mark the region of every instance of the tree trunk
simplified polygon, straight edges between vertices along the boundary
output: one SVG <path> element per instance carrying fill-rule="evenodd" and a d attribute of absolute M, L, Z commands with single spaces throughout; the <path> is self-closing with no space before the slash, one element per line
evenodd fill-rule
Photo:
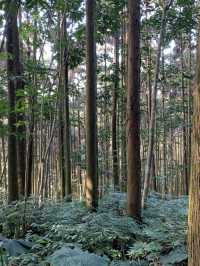
<path fill-rule="evenodd" d="M 188 164 L 188 157 L 187 150 L 188 152 L 187 145 L 187 133 L 186 122 L 187 124 L 186 117 L 185 98 L 185 89 L 184 72 L 184 68 L 183 45 L 183 38 L 181 34 L 181 48 L 180 46 L 181 54 L 181 80 L 182 98 L 183 116 L 183 170 L 185 190 L 185 194 L 188 195 L 189 193 L 189 189 Z"/>
<path fill-rule="evenodd" d="M 97 207 L 98 199 L 97 188 L 98 184 L 97 179 L 97 134 L 96 101 L 97 88 L 96 87 L 96 52 L 95 29 L 95 22 L 96 4 L 96 0 L 87 0 L 86 3 L 86 74 L 87 78 L 86 99 L 86 151 L 87 163 L 86 186 L 86 203 L 87 207 L 94 209 Z"/>
<path fill-rule="evenodd" d="M 10 0 L 7 4 L 7 32 L 6 30 L 7 43 L 6 47 L 8 55 L 7 62 L 8 87 L 8 100 L 9 104 L 8 125 L 9 134 L 8 137 L 8 201 L 10 202 L 14 201 L 18 199 L 18 186 L 17 163 L 17 153 L 16 122 L 17 122 L 16 117 L 16 103 L 17 71 L 18 67 L 19 45 L 18 33 L 17 20 L 17 16 L 18 8 L 14 2 Z"/>
<path fill-rule="evenodd" d="M 30 80 L 32 77 L 33 81 L 33 91 L 29 96 L 29 110 L 30 108 L 29 120 L 27 148 L 27 158 L 26 177 L 26 196 L 29 197 L 33 192 L 33 178 L 34 158 L 34 137 L 35 119 L 34 106 L 36 102 L 36 98 L 37 78 L 36 71 L 34 71 L 33 75 L 30 74 Z M 36 59 L 37 49 L 36 45 L 37 41 L 37 37 L 35 32 L 34 31 L 33 52 L 33 59 L 35 67 L 37 62 Z M 27 43 L 28 49 L 27 56 L 29 60 L 31 57 L 31 50 L 29 38 Z M 37 29 L 37 23 L 35 20 L 34 23 L 35 29 Z M 30 19 L 28 15 L 27 18 L 27 22 L 30 23 Z"/>
<path fill-rule="evenodd" d="M 187 154 L 188 152 L 188 176 L 190 179 L 191 167 L 191 146 L 192 128 L 191 126 L 192 122 L 192 83 L 191 79 L 189 79 L 188 86 L 188 126 L 189 124 L 188 131 L 188 138 L 187 143 L 188 149 Z M 190 75 L 192 72 L 192 56 L 191 39 L 191 33 L 189 36 L 189 70 Z M 190 180 L 187 182 L 190 183 Z"/>
<path fill-rule="evenodd" d="M 134 217 L 140 220 L 141 218 L 141 171 L 140 148 L 140 0 L 128 0 L 128 18 L 129 22 L 128 39 L 128 85 L 127 108 L 127 136 L 128 140 L 127 147 L 128 169 L 128 182 L 127 186 L 128 200 L 128 215 Z"/>
<path fill-rule="evenodd" d="M 162 51 L 162 87 L 162 112 L 163 130 L 162 147 L 162 169 L 161 173 L 164 179 L 163 196 L 165 199 L 165 195 L 167 194 L 167 175 L 166 158 L 166 127 L 165 120 L 166 122 L 165 109 L 165 90 L 166 84 L 165 67 L 165 62 L 164 51 Z"/>
<path fill-rule="evenodd" d="M 127 96 L 127 67 L 126 63 L 127 59 L 127 51 L 126 46 L 127 48 L 126 35 L 127 31 L 126 30 L 126 26 L 127 22 L 125 18 L 127 17 L 125 16 L 124 16 L 122 24 L 122 28 L 121 47 L 121 81 L 122 91 L 123 93 L 121 99 L 121 130 L 122 134 L 121 145 L 121 179 L 123 187 L 122 186 L 122 191 L 126 192 L 127 188 L 127 149 L 126 128 L 126 121 L 127 115 L 126 108 L 127 102 L 126 104 Z M 123 10 L 124 13 L 126 13 L 126 10 Z"/>
<path fill-rule="evenodd" d="M 82 123 L 80 114 L 80 110 L 78 108 L 78 142 L 79 156 L 79 160 L 78 164 L 79 169 L 78 178 L 79 176 L 80 195 L 80 200 L 82 200 L 83 194 L 83 188 L 82 171 L 82 142 L 81 135 L 82 137 L 81 131 L 81 127 Z"/>
<path fill-rule="evenodd" d="M 60 50 L 59 49 L 60 55 L 60 59 L 59 66 L 60 64 L 59 75 L 59 100 L 58 98 L 59 105 L 58 109 L 59 131 L 59 141 L 58 139 L 59 145 L 59 159 L 61 186 L 61 197 L 65 199 L 66 193 L 66 185 L 67 185 L 66 181 L 65 160 L 64 140 L 65 138 L 64 134 L 65 134 L 64 129 L 66 129 L 64 125 L 65 123 L 63 114 L 65 109 L 66 112 L 66 108 L 64 108 L 65 101 L 63 100 L 65 93 L 64 91 L 65 87 L 64 81 L 65 71 L 65 67 L 64 60 L 65 62 L 64 55 L 64 35 L 63 37 L 64 29 L 64 16 L 59 16 L 59 21 L 61 18 L 61 22 L 59 26 Z"/>
<path fill-rule="evenodd" d="M 200 34 L 198 40 L 197 66 L 196 79 L 196 86 L 194 96 L 194 113 L 193 120 L 192 143 L 192 157 L 191 174 L 190 181 L 189 216 L 189 232 L 188 236 L 189 258 L 189 266 L 200 266 L 199 252 L 200 248 L 200 185 L 200 127 Z"/>
<path fill-rule="evenodd" d="M 18 42 L 18 47 L 15 48 L 18 49 L 16 58 L 18 61 L 16 65 L 17 67 L 16 71 L 17 73 L 17 83 L 16 93 L 17 115 L 17 155 L 18 173 L 19 191 L 19 195 L 24 196 L 25 196 L 25 185 L 26 163 L 26 134 L 25 115 L 24 111 L 25 103 L 25 96 L 23 95 L 24 91 L 24 81 L 22 76 L 23 70 L 22 59 L 23 61 L 23 42 L 19 40 L 19 32 L 17 38 L 16 42 Z M 19 27 L 21 27 L 22 20 L 21 8 L 19 5 Z"/>
<path fill-rule="evenodd" d="M 66 178 L 65 185 L 66 185 L 65 190 L 66 197 L 67 195 L 68 200 L 70 200 L 72 195 L 71 180 L 71 161 L 70 156 L 71 158 L 70 151 L 70 128 L 69 107 L 69 98 L 68 77 L 68 61 L 67 40 L 67 31 L 66 18 L 64 15 L 63 22 L 63 38 L 65 46 L 64 45 L 63 64 L 63 73 L 64 97 L 64 101 L 63 105 L 64 109 L 63 115 L 64 127 L 64 157 L 65 177 Z"/>
<path fill-rule="evenodd" d="M 113 93 L 113 101 L 112 120 L 112 151 L 113 169 L 114 189 L 117 190 L 119 190 L 119 171 L 118 162 L 117 143 L 117 100 L 118 96 L 119 78 L 119 34 L 117 33 L 115 37 L 115 81 Z"/>

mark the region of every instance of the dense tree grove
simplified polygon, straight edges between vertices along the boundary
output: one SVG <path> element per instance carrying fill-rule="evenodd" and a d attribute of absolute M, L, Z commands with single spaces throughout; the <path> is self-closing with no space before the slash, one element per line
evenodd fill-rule
<path fill-rule="evenodd" d="M 93 231 L 88 228 L 81 232 L 80 241 L 76 240 L 77 228 L 70 231 L 72 235 L 65 243 L 81 243 L 82 252 L 96 253 L 95 261 L 102 259 L 101 255 L 105 255 L 117 266 L 120 260 L 138 263 L 129 265 L 181 265 L 200 266 L 200 85 L 199 4 L 197 0 L 61 0 L 0 0 L 0 209 L 5 212 L 0 219 L 0 265 L 44 265 L 42 264 L 23 264 L 19 257 L 19 263 L 12 264 L 9 258 L 14 256 L 6 246 L 9 255 L 8 262 L 4 261 L 2 248 L 7 238 L 16 238 L 20 237 L 35 243 L 33 237 L 29 240 L 30 231 L 39 235 L 47 236 L 41 230 L 42 219 L 48 223 L 46 205 L 53 214 L 57 205 L 58 217 L 65 223 L 60 210 L 77 211 L 77 217 L 71 213 L 77 224 L 92 223 L 98 216 L 101 224 L 101 214 L 112 215 L 112 223 L 108 218 L 102 235 L 112 231 L 108 226 L 109 222 L 114 226 L 114 219 L 127 218 L 127 224 L 139 229 L 141 240 L 135 242 L 138 236 L 134 233 L 127 236 L 113 233 L 108 237 L 110 246 L 106 246 L 103 240 L 104 252 L 96 252 L 101 249 L 97 244 L 91 245 L 92 238 L 97 241 L 98 237 L 94 236 L 85 240 Z M 157 241 L 158 236 L 154 227 L 154 218 L 162 228 L 166 222 L 166 235 L 170 239 Z M 169 214 L 170 206 L 174 209 L 174 203 L 182 204 L 186 210 L 189 198 L 189 209 L 181 217 L 181 210 L 177 210 L 177 224 L 175 217 L 176 212 Z M 51 218 L 45 232 L 52 232 L 57 224 Z M 170 236 L 170 225 L 176 231 L 182 231 L 178 238 Z M 43 209 L 44 213 L 39 215 L 38 221 L 31 220 L 35 211 Z M 67 262 L 59 264 L 56 260 L 52 265 L 74 265 Z M 20 256 L 24 253 L 15 246 L 16 254 Z M 52 244 L 59 240 L 48 235 Z M 41 256 L 41 261 L 49 255 L 49 251 Z M 17 212 L 23 217 L 16 222 Z M 33 224 L 37 223 L 41 225 L 33 229 Z M 82 218 L 77 222 L 78 213 Z M 27 249 L 28 242 L 22 247 Z M 154 208 L 158 208 L 158 217 Z M 121 207 L 121 201 L 126 203 Z"/>

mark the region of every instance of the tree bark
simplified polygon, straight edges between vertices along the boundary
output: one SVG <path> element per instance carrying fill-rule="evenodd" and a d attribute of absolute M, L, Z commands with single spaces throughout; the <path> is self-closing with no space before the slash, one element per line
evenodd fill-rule
<path fill-rule="evenodd" d="M 187 133 L 186 122 L 187 124 L 186 117 L 185 98 L 185 89 L 184 72 L 184 68 L 183 45 L 183 38 L 181 34 L 181 42 L 180 46 L 181 54 L 181 80 L 182 98 L 183 116 L 183 173 L 184 177 L 185 193 L 187 196 L 189 193 L 189 189 L 188 164 L 188 155 L 187 150 L 188 152 L 187 145 Z"/>
<path fill-rule="evenodd" d="M 127 195 L 128 193 L 128 215 L 134 217 L 139 220 L 141 219 L 141 171 L 140 148 L 140 0 L 128 0 L 128 19 L 129 23 L 128 38 L 128 85 L 127 108 L 127 139 L 128 137 L 127 144 L 128 172 Z"/>
<path fill-rule="evenodd" d="M 87 163 L 86 186 L 86 206 L 92 209 L 96 209 L 98 201 L 97 186 L 98 186 L 97 177 L 97 125 L 96 110 L 97 110 L 96 103 L 96 96 L 97 92 L 96 83 L 96 52 L 95 29 L 95 22 L 96 4 L 96 0 L 87 0 L 86 3 L 86 74 L 87 78 L 86 95 L 86 151 Z"/>
<path fill-rule="evenodd" d="M 25 84 L 22 76 L 23 72 L 23 66 L 22 62 L 23 58 L 23 43 L 20 41 L 19 36 L 19 32 L 16 37 L 17 46 L 16 49 L 16 60 L 18 61 L 16 65 L 17 67 L 16 71 L 17 73 L 16 95 L 17 113 L 17 159 L 18 169 L 19 195 L 21 196 L 25 196 L 25 183 L 26 163 L 26 133 L 25 116 L 24 109 L 25 105 L 24 86 Z M 18 14 L 19 20 L 19 28 L 21 25 L 21 8 L 20 4 L 18 10 L 19 16 Z"/>
<path fill-rule="evenodd" d="M 196 86 L 194 96 L 194 113 L 193 118 L 192 141 L 192 156 L 191 175 L 190 179 L 189 206 L 189 216 L 188 220 L 189 224 L 188 243 L 189 253 L 189 266 L 200 266 L 199 252 L 200 248 L 200 36 L 199 34 L 198 41 L 197 63 L 196 78 Z"/>
<path fill-rule="evenodd" d="M 36 98 L 37 90 L 36 92 L 37 84 L 37 75 L 35 69 L 33 75 L 30 74 L 30 80 L 32 77 L 33 81 L 33 92 L 30 93 L 29 98 L 29 107 L 30 111 L 29 118 L 28 137 L 27 144 L 27 151 L 26 180 L 26 196 L 29 197 L 34 192 L 33 179 L 34 159 L 34 140 L 35 120 L 35 116 L 34 107 L 36 102 Z M 34 31 L 33 52 L 33 59 L 35 67 L 36 67 L 37 59 L 36 60 L 37 49 L 36 45 L 37 41 L 37 37 L 35 32 Z M 31 57 L 31 51 L 30 42 L 28 38 L 27 45 L 28 47 L 27 56 L 29 60 Z M 37 29 L 37 23 L 35 19 L 34 24 L 35 29 Z M 30 23 L 30 19 L 28 15 L 27 16 L 27 22 Z"/>
<path fill-rule="evenodd" d="M 64 84 L 65 67 L 64 62 L 64 50 L 63 46 L 64 40 L 63 31 L 64 33 L 64 28 L 63 24 L 64 18 L 63 16 L 60 16 L 61 22 L 59 25 L 59 31 L 60 51 L 59 49 L 60 55 L 60 60 L 59 65 L 60 63 L 59 76 L 59 96 L 58 100 L 59 104 L 58 110 L 59 130 L 59 141 L 58 139 L 59 145 L 59 159 L 61 186 L 61 197 L 65 199 L 66 193 L 66 185 L 67 185 L 66 181 L 65 160 L 64 140 L 65 136 L 64 137 L 65 132 L 64 128 L 65 129 L 64 123 L 65 124 L 63 113 L 64 113 L 64 107 L 65 101 L 63 101 L 64 95 L 65 95 L 64 90 L 65 85 Z"/>
<path fill-rule="evenodd" d="M 8 137 L 8 202 L 14 201 L 18 199 L 18 193 L 17 156 L 17 139 L 16 135 L 17 131 L 16 126 L 17 119 L 16 118 L 16 95 L 17 85 L 18 81 L 17 81 L 19 57 L 19 41 L 18 34 L 17 19 L 18 7 L 14 1 L 10 0 L 7 4 L 7 28 L 6 35 L 7 41 L 6 46 L 8 55 L 7 62 L 8 87 L 8 100 L 9 104 L 8 125 L 9 134 Z"/>
<path fill-rule="evenodd" d="M 67 33 L 66 16 L 64 16 L 63 21 L 63 36 L 64 44 L 63 65 L 63 76 L 64 96 L 63 110 L 64 132 L 64 158 L 65 178 L 66 178 L 65 185 L 65 197 L 67 197 L 69 201 L 70 200 L 71 200 L 72 193 L 71 180 L 71 161 L 70 156 L 71 158 L 70 151 L 70 128 L 69 107 L 69 98 L 68 77 L 68 60 L 67 39 Z"/>

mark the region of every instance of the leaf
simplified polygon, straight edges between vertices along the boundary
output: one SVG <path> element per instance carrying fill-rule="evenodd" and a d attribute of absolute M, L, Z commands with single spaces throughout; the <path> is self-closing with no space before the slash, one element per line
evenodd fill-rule
<path fill-rule="evenodd" d="M 45 0 L 27 0 L 26 3 L 26 7 L 30 9 L 36 6 L 42 6 L 40 7 L 45 8 L 49 7 L 48 2 Z"/>

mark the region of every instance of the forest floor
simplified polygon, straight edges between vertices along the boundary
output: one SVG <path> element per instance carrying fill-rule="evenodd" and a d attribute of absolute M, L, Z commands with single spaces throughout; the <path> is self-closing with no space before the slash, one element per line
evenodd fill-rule
<path fill-rule="evenodd" d="M 46 201 L 41 208 L 37 207 L 33 200 L 28 201 L 25 208 L 23 201 L 9 207 L 5 204 L 1 204 L 0 213 L 1 235 L 10 239 L 15 233 L 15 238 L 19 238 L 23 228 L 24 219 L 27 225 L 27 230 L 23 239 L 32 243 L 28 252 L 22 254 L 15 257 L 10 257 L 8 253 L 12 254 L 12 250 L 6 247 L 9 250 L 2 252 L 3 243 L 0 237 L 0 266 L 5 265 L 10 265 L 14 266 L 23 265 L 27 265 L 32 266 L 36 265 L 69 266 L 127 266 L 132 265 L 137 266 L 161 265 L 165 266 L 176 265 L 187 265 L 186 242 L 188 198 L 184 197 L 177 199 L 162 199 L 159 194 L 153 194 L 149 197 L 146 208 L 143 213 L 143 221 L 140 225 L 126 215 L 126 195 L 122 193 L 112 193 L 104 197 L 100 202 L 98 211 L 95 213 L 91 213 L 85 208 L 83 203 L 76 201 L 71 203 L 67 202 L 58 202 Z"/>

